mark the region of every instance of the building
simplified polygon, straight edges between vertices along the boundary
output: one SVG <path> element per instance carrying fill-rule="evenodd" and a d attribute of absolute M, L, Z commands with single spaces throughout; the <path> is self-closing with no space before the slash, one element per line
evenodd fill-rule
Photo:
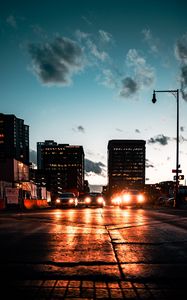
<path fill-rule="evenodd" d="M 145 184 L 145 140 L 110 140 L 108 143 L 108 187 L 109 195 L 113 195 L 112 194 L 127 188 L 143 188 Z"/>
<path fill-rule="evenodd" d="M 21 181 L 25 180 L 25 181 L 29 179 L 29 126 L 24 124 L 24 120 L 18 118 L 14 115 L 10 114 L 4 114 L 0 113 L 0 180 L 5 181 L 12 182 L 12 183 Z"/>
<path fill-rule="evenodd" d="M 77 146 L 66 144 L 58 144 L 52 140 L 47 140 L 44 142 L 37 142 L 37 158 L 38 168 L 36 176 L 39 183 L 43 185 L 45 181 L 47 190 L 51 191 L 53 195 L 58 194 L 64 191 L 72 191 L 78 193 L 84 190 L 84 152 L 82 146 Z"/>

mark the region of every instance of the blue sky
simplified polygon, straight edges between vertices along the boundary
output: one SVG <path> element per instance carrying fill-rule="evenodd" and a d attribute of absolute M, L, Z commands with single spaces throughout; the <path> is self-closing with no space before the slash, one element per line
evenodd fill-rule
<path fill-rule="evenodd" d="M 168 93 L 157 93 L 157 103 L 153 105 L 151 101 L 153 90 L 173 90 L 180 89 L 180 162 L 182 173 L 187 177 L 187 126 L 186 122 L 187 108 L 187 2 L 180 0 L 176 1 L 144 0 L 97 0 L 93 1 L 73 0 L 20 1 L 0 0 L 0 39 L 1 49 L 0 62 L 1 112 L 7 114 L 14 114 L 25 121 L 30 127 L 30 149 L 36 151 L 36 142 L 52 139 L 59 143 L 68 143 L 74 145 L 83 145 L 85 154 L 87 171 L 86 176 L 90 184 L 107 184 L 107 144 L 110 139 L 146 139 L 146 183 L 153 183 L 166 180 L 174 180 L 172 171 L 176 165 L 176 100 L 175 95 Z"/>

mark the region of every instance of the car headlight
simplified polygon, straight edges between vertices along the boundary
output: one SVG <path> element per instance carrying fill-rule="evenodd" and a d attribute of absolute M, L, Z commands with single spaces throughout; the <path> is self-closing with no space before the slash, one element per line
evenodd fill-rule
<path fill-rule="evenodd" d="M 141 194 L 139 194 L 138 197 L 138 202 L 140 203 L 144 202 L 144 196 Z"/>
<path fill-rule="evenodd" d="M 60 199 L 56 199 L 56 203 L 60 203 L 61 202 Z"/>
<path fill-rule="evenodd" d="M 89 204 L 91 202 L 91 198 L 90 197 L 86 197 L 85 199 L 85 203 Z"/>
<path fill-rule="evenodd" d="M 113 204 L 119 205 L 121 201 L 121 198 L 120 197 L 116 197 L 111 200 Z"/>
<path fill-rule="evenodd" d="M 103 198 L 102 197 L 98 197 L 97 200 L 98 203 L 101 204 L 103 203 Z"/>
<path fill-rule="evenodd" d="M 69 203 L 72 204 L 74 203 L 74 199 L 69 199 Z"/>
<path fill-rule="evenodd" d="M 130 194 L 124 194 L 123 196 L 123 200 L 125 203 L 129 203 L 131 199 L 131 198 Z"/>

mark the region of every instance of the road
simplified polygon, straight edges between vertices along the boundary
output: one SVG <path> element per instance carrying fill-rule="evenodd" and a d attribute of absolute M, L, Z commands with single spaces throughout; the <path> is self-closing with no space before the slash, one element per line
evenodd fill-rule
<path fill-rule="evenodd" d="M 1 240 L 0 253 L 1 283 L 5 295 L 0 299 L 11 299 L 16 296 L 20 299 L 144 299 L 183 299 L 187 291 L 187 210 L 167 209 L 120 209 L 116 207 L 105 207 L 105 208 L 57 209 L 45 209 L 27 212 L 0 212 L 0 236 Z"/>

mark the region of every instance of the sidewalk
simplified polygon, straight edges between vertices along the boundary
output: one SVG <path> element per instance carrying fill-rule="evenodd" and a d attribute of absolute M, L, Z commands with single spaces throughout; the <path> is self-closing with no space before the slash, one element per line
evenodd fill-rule
<path fill-rule="evenodd" d="M 34 300 L 49 299 L 49 300 L 60 299 L 128 299 L 135 300 L 140 299 L 155 299 L 160 300 L 183 299 L 186 294 L 183 284 L 178 284 L 172 283 L 172 288 L 170 284 L 158 283 L 159 284 L 151 283 L 142 283 L 126 281 L 110 282 L 81 280 L 34 280 L 16 281 L 8 285 L 4 284 L 4 289 L 5 295 L 1 294 L 1 300 L 14 299 L 23 299 L 25 300 L 30 299 Z M 1 288 L 1 293 L 3 292 Z"/>

